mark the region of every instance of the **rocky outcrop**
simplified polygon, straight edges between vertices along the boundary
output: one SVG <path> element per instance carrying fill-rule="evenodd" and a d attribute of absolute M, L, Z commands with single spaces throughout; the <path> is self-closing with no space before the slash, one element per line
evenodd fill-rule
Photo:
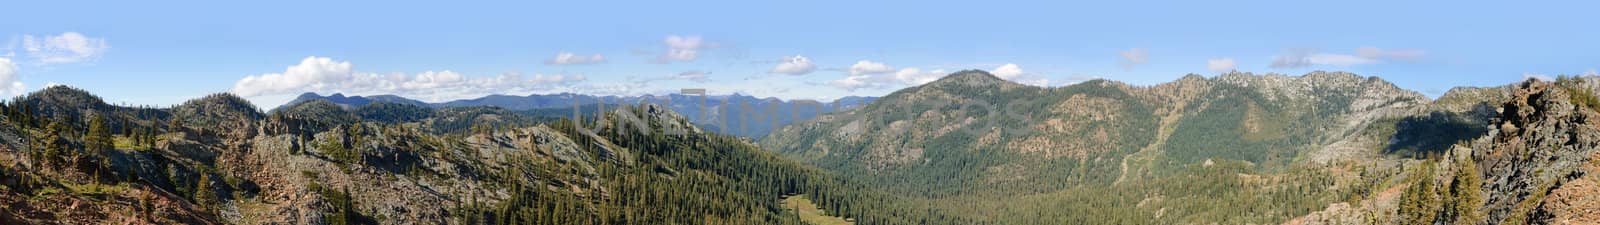
<path fill-rule="evenodd" d="M 615 144 L 599 133 L 609 132 L 630 137 L 648 137 L 668 130 L 672 135 L 695 136 L 708 135 L 683 117 L 661 106 L 624 107 L 608 113 L 585 131 L 560 130 L 545 124 L 520 124 L 514 113 L 491 109 L 445 109 L 449 117 L 427 117 L 414 122 L 363 122 L 347 117 L 351 113 L 326 101 L 307 102 L 265 117 L 237 96 L 221 94 L 191 101 L 169 110 L 177 121 L 130 121 L 169 128 L 151 136 L 151 144 L 125 143 L 92 161 L 81 155 L 68 155 L 69 166 L 91 168 L 104 161 L 110 170 L 54 169 L 35 162 L 40 144 L 32 144 L 44 130 L 0 120 L 0 178 L 0 224 L 66 223 L 73 224 L 119 223 L 248 224 L 323 224 L 339 201 L 347 202 L 360 219 L 381 224 L 445 224 L 470 215 L 450 210 L 489 208 L 523 194 L 509 187 L 529 187 L 546 190 L 536 193 L 569 195 L 579 199 L 604 199 L 613 194 L 602 181 L 603 169 L 625 170 L 639 163 L 635 150 Z M 99 99 L 75 89 L 57 88 L 34 95 L 43 102 L 84 101 Z M 472 132 L 435 129 L 441 118 L 479 127 Z M 58 136 L 62 145 L 82 145 L 76 135 Z M 683 168 L 651 167 L 656 170 L 689 171 Z M 349 196 L 347 200 L 335 200 L 330 193 Z M 654 156 L 650 161 L 672 160 Z"/>
<path fill-rule="evenodd" d="M 1541 204 L 1551 191 L 1568 184 L 1575 178 L 1584 177 L 1591 172 L 1584 168 L 1591 163 L 1590 159 L 1600 145 L 1600 114 L 1596 114 L 1594 109 L 1579 106 L 1569 101 L 1571 94 L 1566 88 L 1546 82 L 1527 81 L 1518 85 L 1510 100 L 1501 106 L 1501 116 L 1491 121 L 1490 135 L 1475 144 L 1474 158 L 1479 161 L 1486 179 L 1483 188 L 1488 200 L 1483 208 L 1487 216 L 1487 221 L 1538 221 L 1529 215 L 1543 214 Z M 1583 189 L 1583 182 L 1575 184 L 1575 189 Z"/>
<path fill-rule="evenodd" d="M 1600 199 L 1593 196 L 1600 188 L 1600 160 L 1600 116 L 1594 109 L 1571 102 L 1574 88 L 1583 88 L 1533 80 L 1529 80 L 1504 88 L 1456 89 L 1441 99 L 1444 109 L 1467 110 L 1455 106 L 1476 105 L 1493 105 L 1495 112 L 1483 125 L 1488 128 L 1486 134 L 1469 142 L 1462 142 L 1440 157 L 1406 162 L 1414 170 L 1393 178 L 1404 183 L 1358 201 L 1364 204 L 1334 203 L 1324 210 L 1290 221 L 1295 224 L 1339 224 L 1400 223 L 1404 221 L 1431 221 L 1448 224 L 1590 224 L 1599 222 Z M 1468 98 L 1501 99 L 1497 104 L 1458 104 Z M 1397 192 L 1403 188 L 1412 199 L 1395 198 Z M 1464 183 L 1472 180 L 1459 177 L 1482 176 L 1481 183 Z M 1481 204 L 1469 199 L 1468 195 L 1483 197 Z M 1410 204 L 1415 208 L 1403 209 L 1396 204 Z M 1419 188 L 1415 185 L 1433 185 L 1433 188 Z M 1417 190 L 1436 190 L 1431 193 Z"/>

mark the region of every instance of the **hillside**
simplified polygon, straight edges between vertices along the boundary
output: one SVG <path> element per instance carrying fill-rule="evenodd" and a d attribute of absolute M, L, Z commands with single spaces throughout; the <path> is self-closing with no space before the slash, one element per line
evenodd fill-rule
<path fill-rule="evenodd" d="M 1503 112 L 1482 124 L 1488 127 L 1487 135 L 1456 143 L 1444 154 L 1416 162 L 1383 193 L 1364 197 L 1355 201 L 1332 204 L 1326 209 L 1294 220 L 1302 224 L 1365 224 L 1378 223 L 1401 224 L 1590 224 L 1600 223 L 1593 211 L 1600 208 L 1600 201 L 1594 197 L 1600 179 L 1593 175 L 1600 170 L 1600 114 L 1592 100 L 1594 87 L 1583 81 L 1562 79 L 1554 83 L 1531 80 L 1515 85 L 1506 96 L 1508 100 L 1495 106 Z"/>
<path fill-rule="evenodd" d="M 655 104 L 619 108 L 590 115 L 582 120 L 534 121 L 499 108 L 462 107 L 416 108 L 378 103 L 347 110 L 330 101 L 306 101 L 265 115 L 234 95 L 216 94 L 167 109 L 110 106 L 78 88 L 54 87 L 2 105 L 5 119 L 0 131 L 0 199 L 0 224 L 222 224 L 562 224 L 585 223 L 628 224 L 801 224 L 800 217 L 780 204 L 784 196 L 803 194 L 832 214 L 870 224 L 905 224 L 938 211 L 903 204 L 874 191 L 768 153 L 739 138 L 709 133 L 694 126 L 684 117 Z"/>
<path fill-rule="evenodd" d="M 1235 223 L 1277 223 L 1324 208 L 1327 204 L 1365 195 L 1413 159 L 1446 151 L 1451 144 L 1486 134 L 1481 125 L 1496 114 L 1492 106 L 1501 100 L 1496 88 L 1467 88 L 1454 90 L 1437 102 L 1377 78 L 1339 72 L 1314 72 L 1299 76 L 1230 73 L 1208 78 L 1193 74 L 1172 82 L 1149 86 L 1135 86 L 1107 80 L 1095 80 L 1063 87 L 1045 88 L 1016 84 L 980 71 L 961 71 L 924 85 L 897 91 L 861 108 L 827 115 L 781 128 L 760 141 L 765 148 L 862 182 L 883 186 L 892 192 L 941 208 L 970 208 L 973 201 L 983 206 L 960 216 L 996 223 L 1136 223 L 1140 224 Z"/>

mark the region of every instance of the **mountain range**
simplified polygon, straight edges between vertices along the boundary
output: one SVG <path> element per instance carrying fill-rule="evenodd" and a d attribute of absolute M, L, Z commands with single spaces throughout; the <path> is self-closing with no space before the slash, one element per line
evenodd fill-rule
<path fill-rule="evenodd" d="M 108 105 L 92 93 L 66 86 L 55 86 L 0 104 L 5 119 L 0 128 L 0 185 L 0 223 L 7 224 L 491 224 L 687 224 L 691 223 L 802 224 L 793 211 L 784 211 L 778 199 L 807 198 L 807 202 L 863 209 L 895 204 L 893 200 L 822 172 L 775 156 L 738 137 L 706 132 L 665 107 L 650 104 L 632 105 L 591 113 L 579 120 L 536 121 L 520 113 L 496 107 L 429 107 L 380 101 L 349 109 L 324 100 L 306 101 L 265 114 L 238 96 L 223 93 L 192 100 L 171 108 L 142 108 Z M 894 216 L 930 213 L 907 205 L 907 211 L 851 212 L 853 218 L 910 223 L 911 219 Z"/>
<path fill-rule="evenodd" d="M 391 96 L 310 96 L 266 112 L 231 94 L 214 94 L 169 108 L 117 107 L 84 90 L 58 85 L 0 103 L 0 223 L 12 224 L 713 224 L 1598 224 L 1600 168 L 1600 99 L 1595 96 L 1600 77 L 1561 77 L 1551 81 L 1531 80 L 1495 87 L 1459 87 L 1433 100 L 1378 78 L 1342 72 L 1313 72 L 1301 75 L 1230 73 L 1213 76 L 1189 75 L 1172 82 L 1143 86 L 1099 79 L 1062 87 L 1037 87 L 1010 82 L 983 71 L 968 70 L 847 108 L 788 123 L 755 140 L 703 127 L 677 105 L 688 100 L 664 95 L 650 105 L 621 101 L 585 105 L 548 96 L 536 101 L 508 95 L 465 105 L 428 104 Z"/>
<path fill-rule="evenodd" d="M 1538 197 L 1587 172 L 1575 164 L 1591 165 L 1594 121 L 1587 116 L 1595 107 L 1569 103 L 1591 97 L 1598 77 L 1564 78 L 1556 82 L 1531 81 L 1499 87 L 1453 89 L 1435 101 L 1377 78 L 1341 72 L 1313 72 L 1298 76 L 1229 73 L 1211 77 L 1189 75 L 1172 82 L 1140 87 L 1104 79 L 1048 88 L 1013 83 L 981 71 L 962 71 L 924 85 L 898 90 L 864 107 L 827 115 L 778 129 L 759 142 L 764 148 L 862 183 L 881 187 L 912 202 L 960 212 L 949 216 L 1003 224 L 1177 224 L 1346 223 L 1350 224 L 1475 223 L 1551 223 L 1550 217 L 1592 219 L 1570 207 L 1555 209 L 1538 204 L 1574 204 L 1573 199 L 1539 201 Z M 1469 158 L 1497 168 L 1461 172 L 1487 179 L 1455 190 L 1489 196 L 1487 202 L 1441 204 L 1455 194 L 1437 192 L 1453 184 L 1444 171 L 1459 171 L 1448 160 Z M 1394 198 L 1398 187 L 1431 186 L 1413 199 Z M 1544 161 L 1529 165 L 1525 160 L 1544 157 L 1559 161 L 1557 170 L 1531 171 Z M 1401 210 L 1384 207 L 1420 201 L 1422 206 Z M 1540 132 L 1504 133 L 1528 126 L 1542 127 Z M 1586 197 L 1573 197 L 1591 211 L 1596 206 Z M 1465 211 L 1485 215 L 1465 218 Z"/>
<path fill-rule="evenodd" d="M 436 103 L 428 103 L 393 95 L 348 96 L 338 93 L 325 96 L 314 93 L 305 93 L 275 110 L 279 110 L 313 100 L 324 100 L 346 108 L 353 108 L 377 102 L 407 104 L 437 108 L 491 106 L 516 111 L 539 111 L 539 115 L 558 116 L 568 116 L 573 108 L 598 106 L 615 108 L 616 106 L 649 103 L 662 105 L 689 117 L 692 122 L 712 130 L 747 138 L 760 138 L 772 130 L 787 124 L 808 119 L 820 114 L 862 106 L 873 101 L 878 97 L 862 96 L 846 96 L 830 102 L 822 102 L 811 100 L 785 100 L 772 97 L 762 98 L 739 94 L 702 96 L 681 94 L 632 96 L 601 96 L 567 93 L 543 95 L 536 94 L 524 96 L 496 95 Z"/>

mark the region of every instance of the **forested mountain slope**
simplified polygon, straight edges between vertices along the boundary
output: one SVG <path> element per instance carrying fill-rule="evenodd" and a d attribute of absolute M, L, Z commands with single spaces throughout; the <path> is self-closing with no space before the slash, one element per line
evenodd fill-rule
<path fill-rule="evenodd" d="M 779 203 L 787 195 L 803 194 L 831 213 L 867 224 L 906 224 L 925 219 L 938 219 L 939 211 L 899 203 L 893 198 L 771 154 L 740 138 L 704 132 L 679 115 L 656 105 L 620 108 L 579 119 L 539 123 L 499 108 L 411 108 L 395 105 L 372 104 L 349 110 L 326 101 L 308 101 L 266 115 L 236 96 L 218 93 L 168 109 L 138 108 L 107 105 L 86 91 L 58 85 L 5 103 L 0 133 L 0 221 L 5 224 L 172 224 L 603 224 L 800 224 L 800 217 Z"/>
<path fill-rule="evenodd" d="M 1339 72 L 1314 72 L 1299 76 L 1230 73 L 1208 78 L 1195 75 L 1153 86 L 1135 86 L 1100 79 L 1063 87 L 1044 88 L 1011 83 L 981 71 L 962 71 L 925 85 L 899 90 L 869 105 L 781 128 L 760 141 L 763 147 L 855 180 L 885 186 L 893 193 L 939 208 L 970 208 L 974 204 L 985 206 L 957 216 L 988 222 L 1020 224 L 1033 223 L 1201 224 L 1278 223 L 1324 208 L 1330 203 L 1361 198 L 1380 189 L 1414 159 L 1443 153 L 1453 144 L 1486 134 L 1485 122 L 1498 114 L 1494 106 L 1508 97 L 1508 88 L 1459 88 L 1435 101 L 1377 78 Z"/>

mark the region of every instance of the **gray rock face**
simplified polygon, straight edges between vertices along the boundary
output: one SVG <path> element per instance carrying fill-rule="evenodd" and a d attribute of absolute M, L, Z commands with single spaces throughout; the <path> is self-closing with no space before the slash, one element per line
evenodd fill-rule
<path fill-rule="evenodd" d="M 291 134 L 257 136 L 250 142 L 253 150 L 242 167 L 253 168 L 249 178 L 262 186 L 261 198 L 237 202 L 239 214 L 250 223 L 275 224 L 299 224 L 320 222 L 327 199 L 308 187 L 315 186 L 336 190 L 347 190 L 360 212 L 376 216 L 377 222 L 384 224 L 442 224 L 448 222 L 446 208 L 458 204 L 494 204 L 508 197 L 507 193 L 476 178 L 486 176 L 485 171 L 475 168 L 551 168 L 533 165 L 559 164 L 571 167 L 576 171 L 521 170 L 521 174 L 511 175 L 527 185 L 546 186 L 584 193 L 605 193 L 596 181 L 595 160 L 569 137 L 543 126 L 537 126 L 463 137 L 458 141 L 444 141 L 420 133 L 417 126 L 382 127 L 364 123 L 359 129 L 346 126 L 318 133 L 307 138 Z M 331 149 L 338 143 L 350 143 L 350 148 L 361 151 L 362 163 L 350 163 L 341 168 L 338 162 L 328 160 Z M 349 136 L 350 129 L 366 130 L 360 137 Z M 626 154 L 620 148 L 607 144 L 609 149 L 617 149 L 611 155 Z M 303 146 L 304 152 L 291 150 Z"/>
<path fill-rule="evenodd" d="M 1490 221 L 1504 221 L 1527 216 L 1536 204 L 1553 188 L 1560 186 L 1566 181 L 1585 174 L 1580 167 L 1590 162 L 1590 157 L 1600 146 L 1600 128 L 1595 127 L 1597 115 L 1592 109 L 1581 108 L 1568 101 L 1569 94 L 1560 87 L 1544 82 L 1526 82 L 1519 85 L 1511 99 L 1501 106 L 1502 116 L 1494 119 L 1490 135 L 1479 140 L 1475 146 L 1481 146 L 1472 155 L 1483 164 L 1481 173 L 1486 175 L 1483 189 L 1488 195 L 1484 209 Z"/>
<path fill-rule="evenodd" d="M 1437 193 L 1413 192 L 1412 187 L 1422 182 L 1408 183 L 1362 200 L 1362 206 L 1340 203 L 1290 222 L 1298 224 L 1346 224 L 1401 223 L 1402 219 L 1417 214 L 1404 212 L 1398 206 L 1401 202 L 1429 205 L 1425 201 L 1399 198 L 1398 190 L 1404 189 L 1407 196 L 1433 196 L 1445 203 L 1434 211 L 1432 221 L 1440 223 L 1506 224 L 1591 224 L 1600 222 L 1594 210 L 1600 210 L 1600 199 L 1591 197 L 1598 189 L 1600 166 L 1595 159 L 1600 157 L 1600 118 L 1595 109 L 1575 105 L 1569 87 L 1551 83 L 1529 80 L 1518 84 L 1492 88 L 1457 88 L 1434 104 L 1433 108 L 1445 110 L 1468 110 L 1470 105 L 1489 105 L 1497 112 L 1475 112 L 1491 115 L 1485 123 L 1488 133 L 1467 143 L 1460 143 L 1438 159 L 1406 160 L 1408 165 L 1435 165 L 1431 174 L 1406 173 L 1407 178 L 1431 179 Z M 1474 217 L 1460 215 L 1453 204 L 1465 204 L 1452 194 L 1458 174 L 1475 174 L 1482 178 L 1481 185 L 1467 188 L 1482 194 L 1482 204 L 1463 207 L 1476 210 L 1478 221 L 1461 221 Z M 1465 171 L 1464 160 L 1475 162 L 1476 170 Z"/>

